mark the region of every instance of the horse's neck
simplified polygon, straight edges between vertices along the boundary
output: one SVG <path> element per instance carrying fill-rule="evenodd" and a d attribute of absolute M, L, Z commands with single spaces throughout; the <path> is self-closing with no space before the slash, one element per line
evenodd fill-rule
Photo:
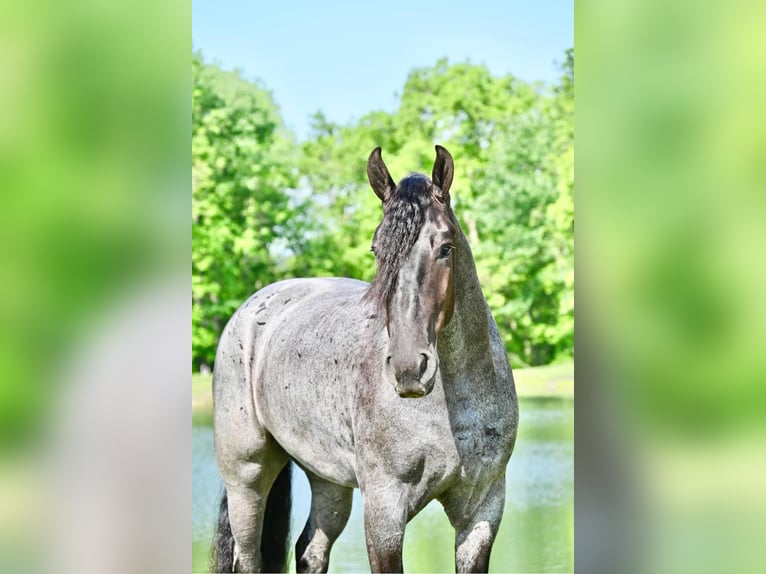
<path fill-rule="evenodd" d="M 486 362 L 491 362 L 491 357 L 487 306 L 481 288 L 472 254 L 466 238 L 460 231 L 456 243 L 454 276 L 455 286 L 455 304 L 453 316 L 449 324 L 445 326 L 439 337 L 439 355 L 441 367 L 444 373 L 458 376 L 467 369 L 486 368 Z"/>

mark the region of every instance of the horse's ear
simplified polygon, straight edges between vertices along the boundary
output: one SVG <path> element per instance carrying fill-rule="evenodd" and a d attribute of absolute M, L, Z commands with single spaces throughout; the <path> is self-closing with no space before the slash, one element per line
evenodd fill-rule
<path fill-rule="evenodd" d="M 370 154 L 367 165 L 367 175 L 372 188 L 376 194 L 384 203 L 388 201 L 396 186 L 381 156 L 381 147 L 376 147 Z"/>
<path fill-rule="evenodd" d="M 450 153 L 443 146 L 435 145 L 436 157 L 432 172 L 432 180 L 435 186 L 434 193 L 439 200 L 448 204 L 450 199 L 449 192 L 453 180 L 454 172 L 454 162 Z"/>

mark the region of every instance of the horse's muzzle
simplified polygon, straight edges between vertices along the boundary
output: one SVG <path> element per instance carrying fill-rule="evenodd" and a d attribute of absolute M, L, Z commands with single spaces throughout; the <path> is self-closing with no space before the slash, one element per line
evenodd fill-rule
<path fill-rule="evenodd" d="M 402 398 L 418 398 L 423 397 L 429 392 L 424 385 L 419 384 L 413 385 L 403 385 L 397 384 L 395 387 L 397 394 Z"/>
<path fill-rule="evenodd" d="M 403 398 L 419 398 L 428 395 L 433 388 L 438 362 L 437 355 L 429 350 L 423 350 L 419 353 L 414 353 L 405 360 L 389 355 L 386 360 L 386 373 L 387 377 L 394 387 L 398 395 Z"/>

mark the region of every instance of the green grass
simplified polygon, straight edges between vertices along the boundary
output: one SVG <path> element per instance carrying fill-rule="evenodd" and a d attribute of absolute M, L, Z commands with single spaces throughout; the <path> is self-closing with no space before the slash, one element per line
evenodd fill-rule
<path fill-rule="evenodd" d="M 570 361 L 566 363 L 545 366 L 513 369 L 514 377 L 517 391 L 519 398 L 574 398 L 574 363 Z"/>
<path fill-rule="evenodd" d="M 199 572 L 201 573 L 208 572 L 208 565 L 210 554 L 211 542 L 205 541 L 192 541 L 192 572 Z"/>
<path fill-rule="evenodd" d="M 514 375 L 518 396 L 522 398 L 574 398 L 574 366 L 573 362 L 546 366 L 514 369 Z M 192 424 L 203 425 L 212 424 L 212 406 L 211 375 L 192 374 Z"/>
<path fill-rule="evenodd" d="M 212 413 L 213 407 L 211 383 L 212 379 L 211 375 L 205 375 L 197 373 L 192 375 L 192 423 L 196 425 L 212 425 Z"/>

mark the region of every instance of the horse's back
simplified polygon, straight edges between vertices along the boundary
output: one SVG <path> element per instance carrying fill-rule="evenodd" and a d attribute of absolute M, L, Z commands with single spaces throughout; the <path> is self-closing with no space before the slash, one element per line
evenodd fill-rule
<path fill-rule="evenodd" d="M 361 295 L 369 287 L 368 283 L 354 279 L 335 277 L 327 277 L 323 278 L 300 278 L 288 279 L 269 284 L 252 295 L 235 313 L 233 318 L 241 314 L 254 319 L 257 314 L 266 317 L 278 315 L 284 310 L 280 305 L 297 304 L 308 299 L 327 297 L 347 296 L 354 296 Z"/>
<path fill-rule="evenodd" d="M 329 278 L 305 278 L 289 279 L 270 284 L 256 292 L 242 304 L 232 316 L 225 328 L 219 342 L 219 355 L 222 347 L 225 351 L 229 347 L 243 347 L 246 341 L 252 344 L 267 337 L 276 325 L 284 324 L 286 317 L 305 307 L 325 307 L 327 302 L 338 298 L 359 299 L 368 287 L 368 283 L 352 279 L 328 277 Z"/>

